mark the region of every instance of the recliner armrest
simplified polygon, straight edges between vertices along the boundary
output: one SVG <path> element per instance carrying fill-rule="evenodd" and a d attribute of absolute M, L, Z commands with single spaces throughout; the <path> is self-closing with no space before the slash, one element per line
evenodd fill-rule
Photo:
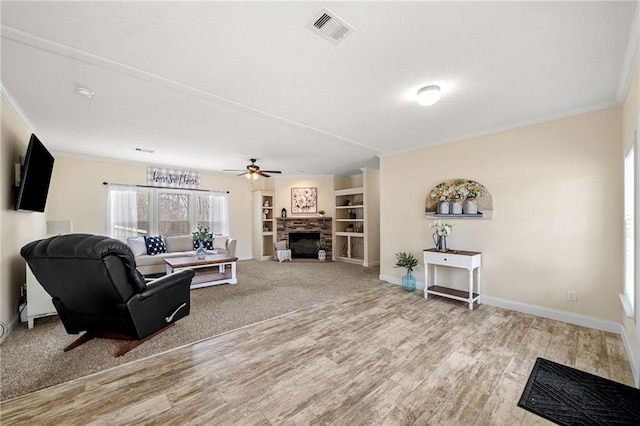
<path fill-rule="evenodd" d="M 192 280 L 195 275 L 195 272 L 191 270 L 182 270 L 175 273 L 169 274 L 148 283 L 145 291 L 139 294 L 138 297 L 142 300 L 155 295 L 169 288 L 185 283 L 190 286 Z"/>

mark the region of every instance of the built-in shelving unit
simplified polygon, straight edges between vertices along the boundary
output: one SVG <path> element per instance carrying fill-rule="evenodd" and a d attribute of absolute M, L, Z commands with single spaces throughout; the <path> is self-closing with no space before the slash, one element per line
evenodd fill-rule
<path fill-rule="evenodd" d="M 362 175 L 357 175 L 334 179 L 334 210 L 333 259 L 357 264 L 367 267 L 380 264 L 380 230 L 379 171 L 374 169 L 362 168 Z"/>
<path fill-rule="evenodd" d="M 257 191 L 253 193 L 253 232 L 254 236 L 253 241 L 253 258 L 259 260 L 268 260 L 273 258 L 274 254 L 274 246 L 276 231 L 276 220 L 274 212 L 274 203 L 275 201 L 273 192 L 263 191 Z"/>
<path fill-rule="evenodd" d="M 366 220 L 364 194 L 364 189 L 360 187 L 334 191 L 335 203 L 335 215 L 334 256 L 335 260 L 345 261 L 360 264 L 364 264 L 365 258 L 366 234 Z"/>

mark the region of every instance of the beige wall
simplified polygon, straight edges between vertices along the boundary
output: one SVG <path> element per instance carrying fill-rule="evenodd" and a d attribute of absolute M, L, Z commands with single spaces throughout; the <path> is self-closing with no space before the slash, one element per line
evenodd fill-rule
<path fill-rule="evenodd" d="M 636 162 L 636 194 L 640 192 L 640 169 L 638 159 L 640 156 L 640 145 L 636 139 L 634 142 L 634 134 L 638 129 L 640 111 L 639 107 L 640 99 L 640 61 L 638 61 L 623 105 L 622 148 L 624 149 L 631 143 L 635 142 Z M 623 312 L 621 316 L 625 336 L 628 342 L 628 349 L 631 353 L 635 370 L 636 385 L 640 385 L 640 335 L 639 337 L 640 330 L 637 326 L 636 322 L 640 308 L 640 294 L 638 282 L 640 281 L 640 266 L 636 264 L 636 293 L 635 297 L 636 313 L 636 318 L 629 318 Z M 635 251 L 637 260 L 640 252 L 640 205 L 638 201 L 638 196 L 636 195 L 635 230 Z"/>
<path fill-rule="evenodd" d="M 494 203 L 494 218 L 482 220 L 466 219 L 450 220 L 456 226 L 448 241 L 449 248 L 483 252 L 483 293 L 489 296 L 619 322 L 622 309 L 617 296 L 622 287 L 621 257 L 622 253 L 622 187 L 621 108 L 614 108 L 430 148 L 381 158 L 380 182 L 381 200 L 381 275 L 400 278 L 404 270 L 394 268 L 396 251 L 409 251 L 422 258 L 422 249 L 434 247 L 429 226 L 433 221 L 424 217 L 425 198 L 435 185 L 449 178 L 468 178 L 484 184 L 492 194 Z M 566 289 L 577 290 L 578 302 L 567 302 Z M 425 281 L 421 265 L 416 272 L 420 281 Z"/>
<path fill-rule="evenodd" d="M 46 212 L 47 220 L 57 220 L 72 219 L 74 232 L 79 233 L 106 234 L 106 208 L 107 188 L 102 182 L 147 185 L 147 165 L 133 164 L 57 156 Z M 201 189 L 229 191 L 230 236 L 238 240 L 236 255 L 241 258 L 251 258 L 251 182 L 235 176 L 200 172 Z"/>
<path fill-rule="evenodd" d="M 282 207 L 286 209 L 288 217 L 292 217 L 319 216 L 315 214 L 304 215 L 300 214 L 293 215 L 291 208 L 291 188 L 316 187 L 318 192 L 318 210 L 324 210 L 327 217 L 333 217 L 334 204 L 333 191 L 334 180 L 333 176 L 312 176 L 304 177 L 300 177 L 277 177 L 271 180 L 275 197 L 275 213 L 279 218 Z"/>
<path fill-rule="evenodd" d="M 2 324 L 2 329 L 14 327 L 17 323 L 20 298 L 20 287 L 25 283 L 25 263 L 19 254 L 21 247 L 28 242 L 42 237 L 46 232 L 45 217 L 44 213 L 14 211 L 14 194 L 12 187 L 15 178 L 14 171 L 14 163 L 18 162 L 20 156 L 25 156 L 31 132 L 25 125 L 6 104 L 3 99 L 1 108 L 0 147 L 0 190 L 2 207 L 0 211 L 0 227 L 2 236 L 0 246 L 0 320 Z M 6 332 L 0 337 L 0 341 L 6 337 Z M 45 145 L 47 140 L 42 140 Z"/>

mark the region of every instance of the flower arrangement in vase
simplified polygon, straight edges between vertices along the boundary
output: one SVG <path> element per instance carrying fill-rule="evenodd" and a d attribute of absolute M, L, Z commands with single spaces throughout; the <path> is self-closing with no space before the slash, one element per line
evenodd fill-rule
<path fill-rule="evenodd" d="M 444 252 L 447 252 L 446 237 L 450 235 L 453 229 L 454 225 L 443 223 L 439 220 L 437 220 L 429 226 L 436 231 L 432 234 L 432 237 L 436 246 L 436 250 Z"/>
<path fill-rule="evenodd" d="M 206 242 L 212 241 L 212 234 L 208 232 L 208 228 L 204 227 L 204 228 L 198 225 L 198 230 L 192 233 L 194 241 L 197 241 L 199 246 L 196 250 L 196 256 L 201 260 L 206 257 L 207 252 L 204 246 Z"/>
<path fill-rule="evenodd" d="M 478 214 L 478 207 L 477 203 L 476 198 L 486 195 L 487 191 L 485 187 L 477 182 L 473 181 L 467 181 L 465 188 L 466 189 L 465 200 L 463 206 L 463 213 L 468 214 Z"/>

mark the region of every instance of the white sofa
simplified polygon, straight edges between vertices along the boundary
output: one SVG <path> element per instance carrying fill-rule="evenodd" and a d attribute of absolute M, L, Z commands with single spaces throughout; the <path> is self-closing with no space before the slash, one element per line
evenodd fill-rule
<path fill-rule="evenodd" d="M 159 273 L 164 273 L 166 270 L 164 259 L 171 258 L 194 255 L 192 235 L 182 235 L 178 236 L 173 236 L 163 237 L 167 252 L 153 255 L 147 254 L 146 246 L 144 241 L 144 237 L 130 237 L 127 242 L 134 254 L 138 271 L 145 275 Z M 214 250 L 208 252 L 216 254 L 227 254 L 232 257 L 235 257 L 237 240 L 232 238 L 216 236 L 213 241 L 213 246 Z"/>

